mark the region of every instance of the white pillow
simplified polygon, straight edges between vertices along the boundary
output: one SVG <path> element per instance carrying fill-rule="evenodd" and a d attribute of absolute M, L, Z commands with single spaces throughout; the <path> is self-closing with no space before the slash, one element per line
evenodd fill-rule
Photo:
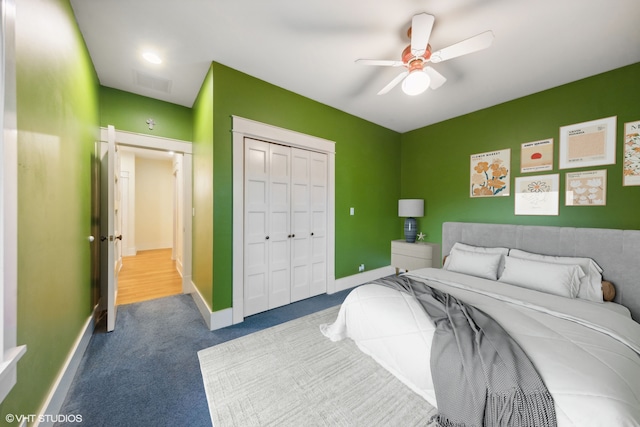
<path fill-rule="evenodd" d="M 498 268 L 502 255 L 500 254 L 473 252 L 457 249 L 452 249 L 443 268 L 447 270 L 461 273 L 492 280 L 496 280 L 498 275 Z"/>
<path fill-rule="evenodd" d="M 575 298 L 579 291 L 580 279 L 585 276 L 580 265 L 574 265 L 549 263 L 507 256 L 505 260 L 505 269 L 499 280 L 499 281 L 526 288 L 570 298 Z"/>
<path fill-rule="evenodd" d="M 501 247 L 490 247 L 474 246 L 458 242 L 457 242 L 452 246 L 452 251 L 455 249 L 459 249 L 471 252 L 481 253 L 500 254 L 504 256 L 501 258 L 498 270 L 498 275 L 499 277 L 504 268 L 504 257 L 508 255 L 509 251 L 509 248 Z M 448 256 L 445 262 L 445 267 L 449 260 Z"/>
<path fill-rule="evenodd" d="M 528 259 L 557 264 L 579 265 L 585 274 L 580 283 L 577 298 L 603 303 L 602 280 L 602 270 L 598 264 L 590 258 L 582 257 L 571 257 L 543 255 L 524 251 L 516 249 L 512 249 L 509 253 L 509 256 L 524 259 Z"/>

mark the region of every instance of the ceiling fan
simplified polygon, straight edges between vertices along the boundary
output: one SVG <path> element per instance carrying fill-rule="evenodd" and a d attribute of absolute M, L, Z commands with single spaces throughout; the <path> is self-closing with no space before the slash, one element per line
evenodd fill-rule
<path fill-rule="evenodd" d="M 436 89 L 446 82 L 446 78 L 426 63 L 437 63 L 488 48 L 492 43 L 494 36 L 492 31 L 487 31 L 432 53 L 429 40 L 434 23 L 435 17 L 426 13 L 420 13 L 412 17 L 412 24 L 407 33 L 412 43 L 403 50 L 401 61 L 360 59 L 356 60 L 358 64 L 377 66 L 405 67 L 406 69 L 378 92 L 378 96 L 388 92 L 402 81 L 402 90 L 409 95 L 417 95 L 423 92 L 428 88 Z"/>

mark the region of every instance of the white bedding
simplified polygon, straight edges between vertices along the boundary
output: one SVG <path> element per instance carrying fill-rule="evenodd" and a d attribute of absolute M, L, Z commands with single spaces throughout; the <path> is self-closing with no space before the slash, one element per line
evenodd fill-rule
<path fill-rule="evenodd" d="M 632 320 L 624 310 L 582 300 L 565 298 L 439 269 L 422 269 L 409 273 L 413 279 L 436 279 L 435 287 L 479 308 L 493 317 L 527 353 L 554 398 L 559 426 L 640 426 L 640 325 Z M 361 350 L 373 358 L 431 404 L 437 406 L 432 384 L 429 358 L 434 326 L 418 302 L 411 296 L 384 286 L 371 284 L 358 287 L 347 296 L 334 323 L 322 327 L 324 334 L 334 341 L 348 337 L 354 340 Z"/>

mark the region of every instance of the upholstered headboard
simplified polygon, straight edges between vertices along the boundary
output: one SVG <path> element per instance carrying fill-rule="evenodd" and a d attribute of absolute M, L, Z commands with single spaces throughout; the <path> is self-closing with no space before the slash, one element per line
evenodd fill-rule
<path fill-rule="evenodd" d="M 623 304 L 631 311 L 633 319 L 640 323 L 640 230 L 627 230 L 517 225 L 449 222 L 443 223 L 442 254 L 447 255 L 455 241 L 472 245 L 492 247 L 497 246 L 519 249 L 547 255 L 591 257 L 603 268 L 603 278 L 614 283 L 616 290 L 615 302 Z"/>

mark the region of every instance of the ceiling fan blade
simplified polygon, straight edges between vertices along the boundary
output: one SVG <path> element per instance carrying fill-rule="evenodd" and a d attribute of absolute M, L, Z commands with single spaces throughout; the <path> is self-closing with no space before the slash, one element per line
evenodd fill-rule
<path fill-rule="evenodd" d="M 481 50 L 487 48 L 491 45 L 494 38 L 493 32 L 489 30 L 440 50 L 431 54 L 430 61 L 436 63 L 444 61 Z"/>
<path fill-rule="evenodd" d="M 354 62 L 364 65 L 377 66 L 388 66 L 397 67 L 402 66 L 404 65 L 402 61 L 386 60 L 379 60 L 363 59 L 359 59 Z"/>
<path fill-rule="evenodd" d="M 387 93 L 388 92 L 405 78 L 409 73 L 408 71 L 404 71 L 397 76 L 388 84 L 381 90 L 376 94 L 378 95 L 382 95 Z"/>
<path fill-rule="evenodd" d="M 424 70 L 429 76 L 431 80 L 429 87 L 433 90 L 437 89 L 441 86 L 446 82 L 446 78 L 441 74 L 431 67 L 429 66 L 428 66 L 424 68 Z"/>
<path fill-rule="evenodd" d="M 411 52 L 416 57 L 424 55 L 426 51 L 431 32 L 435 21 L 435 17 L 426 13 L 422 13 L 414 16 L 412 20 L 411 33 Z"/>

